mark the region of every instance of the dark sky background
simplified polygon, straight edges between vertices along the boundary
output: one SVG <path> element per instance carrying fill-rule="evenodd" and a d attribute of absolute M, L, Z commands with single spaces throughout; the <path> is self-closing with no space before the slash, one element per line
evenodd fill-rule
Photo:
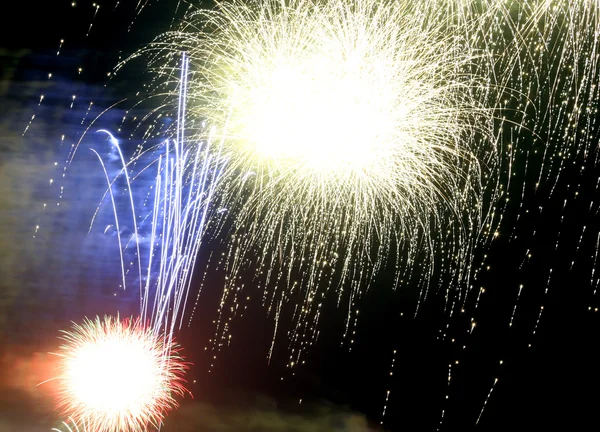
<path fill-rule="evenodd" d="M 516 159 L 511 198 L 499 237 L 487 251 L 489 270 L 483 273 L 474 290 L 485 287 L 477 309 L 471 300 L 465 314 L 449 317 L 443 311 L 443 293 L 431 294 L 414 316 L 419 293 L 417 286 L 392 291 L 393 274 L 383 270 L 360 304 L 361 317 L 351 353 L 341 339 L 346 311 L 336 308 L 333 298 L 324 308 L 320 339 L 293 375 L 286 367 L 286 348 L 280 340 L 271 362 L 266 361 L 274 325 L 258 302 L 250 302 L 246 314 L 232 324 L 233 343 L 219 353 L 214 365 L 209 345 L 220 294 L 219 274 L 208 276 L 193 323 L 177 335 L 193 365 L 188 377 L 194 398 L 185 398 L 180 409 L 168 416 L 164 431 L 412 431 L 525 430 L 597 428 L 600 398 L 598 297 L 594 295 L 594 257 L 599 228 L 598 217 L 588 207 L 597 198 L 596 183 L 600 173 L 591 160 L 576 159 L 562 174 L 552 195 L 550 181 L 533 190 L 534 180 L 524 175 L 524 159 Z M 135 313 L 135 295 L 118 291 L 120 269 L 114 238 L 97 228 L 87 234 L 89 222 L 106 187 L 94 155 L 84 149 L 78 153 L 64 181 L 60 178 L 69 147 L 83 133 L 87 120 L 138 88 L 135 67 L 113 81 L 105 78 L 122 52 L 132 52 L 167 28 L 176 13 L 176 0 L 149 1 L 128 32 L 137 2 L 110 0 L 102 4 L 89 36 L 85 37 L 95 10 L 91 1 L 13 2 L 13 13 L 3 13 L 0 43 L 0 431 L 46 431 L 59 423 L 46 390 L 35 385 L 51 375 L 53 358 L 46 353 L 56 349 L 58 332 L 86 316 Z M 124 112 L 120 105 L 103 115 L 97 126 L 115 130 Z M 104 141 L 99 135 L 90 134 L 83 145 L 100 149 Z M 387 390 L 390 394 L 383 426 L 379 426 Z M 496 384 L 477 425 L 477 420 L 496 378 Z M 99 218 L 111 219 L 107 208 L 102 206 Z M 517 308 L 512 327 L 508 327 L 515 304 Z M 527 186 L 524 200 L 520 200 L 523 182 Z M 523 264 L 527 250 L 533 257 Z M 219 244 L 207 245 L 219 253 Z M 57 56 L 61 38 L 66 41 Z M 477 324 L 472 333 L 471 317 Z"/>

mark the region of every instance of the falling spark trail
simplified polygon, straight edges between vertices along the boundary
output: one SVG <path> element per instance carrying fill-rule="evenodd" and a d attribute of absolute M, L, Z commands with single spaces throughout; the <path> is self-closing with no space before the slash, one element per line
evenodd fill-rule
<path fill-rule="evenodd" d="M 94 8 L 94 14 L 91 21 L 87 32 L 85 36 L 86 38 L 88 37 L 90 33 L 100 7 L 100 5 L 95 3 L 92 5 Z"/>
<path fill-rule="evenodd" d="M 124 265 L 123 252 L 123 247 L 120 232 L 119 223 L 119 219 L 117 213 L 117 208 L 115 202 L 114 194 L 112 190 L 112 183 L 110 179 L 102 158 L 96 150 L 92 149 L 91 150 L 98 158 L 102 167 L 106 179 L 108 183 L 108 190 L 112 205 L 115 217 L 115 222 L 117 233 L 118 243 L 120 258 L 121 270 L 122 282 L 122 286 L 123 290 L 126 290 L 126 274 Z"/>
<path fill-rule="evenodd" d="M 391 390 L 387 390 L 386 393 L 386 397 L 384 403 L 380 424 L 383 425 L 385 418 L 385 416 L 389 399 L 391 392 Z M 394 350 L 391 364 L 390 369 L 389 376 L 392 377 L 393 375 L 394 369 L 397 350 Z"/>
<path fill-rule="evenodd" d="M 498 378 L 496 378 L 485 400 L 479 415 L 475 424 L 479 424 L 479 422 L 482 416 L 486 406 L 489 400 L 497 382 L 498 382 Z"/>
<path fill-rule="evenodd" d="M 59 55 L 64 43 L 64 39 L 61 39 L 60 42 L 59 46 L 56 53 L 57 57 Z"/>
<path fill-rule="evenodd" d="M 137 219 L 134 201 L 132 192 L 130 192 L 129 195 L 132 214 L 132 219 L 134 227 L 134 234 L 136 250 L 136 254 L 138 262 L 139 288 L 141 297 L 142 293 L 142 274 L 141 257 L 139 245 L 139 232 L 137 224 Z M 122 164 L 124 168 L 122 171 L 125 175 L 127 186 L 127 192 L 131 190 L 131 182 L 128 173 L 126 162 L 118 142 L 110 132 L 106 130 L 99 130 L 99 131 L 107 134 L 111 143 L 117 150 Z M 111 193 L 111 199 L 113 204 L 113 208 L 116 212 L 116 207 Z M 115 223 L 118 223 L 118 218 L 115 212 Z M 110 191 L 112 186 L 109 183 L 109 189 Z M 119 229 L 117 224 L 117 233 Z M 125 281 L 123 287 L 125 289 Z M 122 249 L 120 244 L 120 250 Z M 121 262 L 122 260 L 122 254 L 121 256 Z"/>

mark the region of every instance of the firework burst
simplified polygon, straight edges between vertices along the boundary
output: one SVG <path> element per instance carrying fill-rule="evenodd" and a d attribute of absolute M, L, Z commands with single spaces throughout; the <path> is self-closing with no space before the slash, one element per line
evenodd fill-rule
<path fill-rule="evenodd" d="M 89 431 L 141 431 L 151 427 L 158 427 L 166 413 L 178 405 L 174 396 L 185 394 L 183 375 L 187 366 L 180 356 L 178 344 L 156 335 L 151 328 L 146 327 L 138 320 L 123 320 L 106 316 L 105 320 L 86 320 L 80 325 L 74 324 L 72 331 L 65 331 L 62 337 L 64 343 L 57 354 L 60 358 L 60 372 L 56 379 L 59 385 L 59 397 L 58 404 L 64 415 L 70 417 L 74 424 L 85 425 Z"/>
<path fill-rule="evenodd" d="M 451 2 L 378 2 L 367 0 L 322 2 L 270 1 L 256 2 L 235 1 L 219 4 L 217 11 L 192 13 L 179 30 L 163 35 L 150 49 L 150 62 L 169 83 L 178 53 L 183 49 L 190 57 L 191 77 L 189 81 L 190 119 L 208 120 L 222 140 L 228 179 L 219 190 L 222 207 L 236 218 L 227 265 L 231 276 L 221 306 L 238 301 L 238 272 L 247 263 L 250 252 L 258 254 L 257 279 L 265 284 L 263 300 L 272 309 L 290 301 L 295 306 L 294 319 L 300 326 L 315 327 L 325 292 L 318 287 L 335 287 L 341 301 L 347 281 L 351 281 L 350 306 L 393 250 L 396 256 L 397 282 L 420 277 L 426 294 L 436 261 L 446 275 L 447 292 L 469 280 L 472 250 L 487 222 L 496 195 L 494 174 L 498 163 L 498 95 L 503 91 L 490 81 L 494 65 L 481 30 L 493 14 L 485 12 L 473 17 Z M 425 262 L 420 272 L 413 264 L 417 258 Z"/>

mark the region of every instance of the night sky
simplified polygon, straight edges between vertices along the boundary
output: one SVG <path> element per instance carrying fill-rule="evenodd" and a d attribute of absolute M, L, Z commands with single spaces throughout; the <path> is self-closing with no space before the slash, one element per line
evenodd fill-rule
<path fill-rule="evenodd" d="M 594 294 L 594 259 L 600 223 L 590 204 L 597 199 L 596 185 L 600 172 L 591 158 L 572 157 L 559 178 L 544 182 L 536 191 L 532 174 L 525 174 L 525 159 L 516 158 L 512 183 L 516 185 L 497 239 L 476 257 L 488 254 L 486 265 L 470 296 L 466 313 L 449 316 L 444 312 L 443 292 L 431 293 L 414 315 L 420 294 L 418 285 L 393 290 L 393 269 L 383 269 L 360 302 L 360 317 L 352 345 L 342 338 L 347 310 L 332 298 L 324 306 L 319 338 L 306 357 L 306 364 L 292 371 L 286 368 L 288 351 L 281 338 L 269 363 L 267 357 L 273 333 L 273 320 L 257 300 L 247 301 L 247 311 L 232 323 L 233 342 L 216 354 L 210 348 L 224 276 L 217 271 L 207 276 L 193 321 L 176 335 L 193 367 L 187 377 L 194 398 L 186 397 L 166 421 L 164 431 L 424 431 L 598 429 L 599 378 L 599 299 Z M 113 80 L 106 76 L 119 59 L 169 28 L 172 18 L 180 16 L 188 5 L 169 0 L 149 2 L 131 26 L 137 1 L 103 2 L 86 38 L 95 9 L 91 1 L 11 2 L 17 10 L 3 14 L 0 42 L 0 431 L 45 431 L 60 424 L 44 386 L 35 385 L 50 377 L 59 331 L 87 316 L 136 313 L 137 292 L 118 291 L 120 266 L 114 239 L 102 231 L 112 214 L 107 206 L 101 207 L 98 226 L 88 232 L 89 222 L 106 187 L 95 155 L 85 151 L 78 153 L 64 182 L 48 180 L 60 178 L 70 143 L 85 131 L 86 121 L 139 89 L 137 63 Z M 114 130 L 125 112 L 120 104 L 101 117 L 96 126 Z M 225 252 L 221 241 L 215 239 L 202 246 L 198 276 L 209 254 Z M 84 143 L 100 148 L 104 139 L 91 133 Z M 389 399 L 381 427 L 383 406 L 389 389 Z M 474 308 L 479 288 L 485 288 Z M 495 386 L 476 425 L 496 378 Z"/>

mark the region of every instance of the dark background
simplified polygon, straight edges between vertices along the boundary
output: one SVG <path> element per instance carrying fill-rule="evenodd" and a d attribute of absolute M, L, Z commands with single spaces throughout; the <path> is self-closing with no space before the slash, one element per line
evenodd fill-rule
<path fill-rule="evenodd" d="M 432 293 L 415 313 L 420 288 L 409 286 L 393 291 L 393 274 L 383 270 L 359 304 L 361 315 L 351 352 L 342 337 L 346 310 L 337 308 L 333 297 L 324 307 L 319 340 L 308 352 L 305 365 L 289 371 L 285 343 L 279 342 L 270 363 L 267 359 L 274 323 L 258 302 L 249 302 L 247 312 L 232 323 L 233 342 L 216 354 L 210 346 L 222 284 L 219 273 L 207 278 L 191 326 L 177 334 L 187 357 L 194 365 L 187 378 L 194 397 L 182 400 L 182 407 L 167 418 L 165 430 L 184 431 L 390 430 L 394 431 L 543 429 L 548 428 L 597 428 L 599 369 L 596 261 L 598 231 L 598 168 L 594 165 L 595 152 L 586 159 L 574 153 L 559 178 L 551 175 L 535 190 L 537 158 L 531 157 L 525 175 L 527 141 L 521 144 L 524 152 L 515 156 L 509 203 L 497 238 L 487 250 L 486 269 L 471 289 L 463 314 L 446 315 L 442 293 Z M 132 52 L 164 30 L 187 8 L 187 4 L 161 0 L 136 9 L 137 2 L 102 2 L 89 36 L 85 37 L 95 10 L 92 2 L 78 1 L 75 6 L 64 0 L 53 2 L 18 2 L 3 13 L 0 52 L 0 373 L 0 430 L 44 431 L 59 424 L 45 390 L 34 385 L 51 375 L 52 357 L 45 353 L 56 349 L 58 331 L 87 316 L 135 313 L 135 295 L 119 291 L 119 269 L 114 238 L 86 231 L 105 186 L 100 167 L 90 152 L 79 150 L 65 180 L 59 180 L 70 145 L 84 132 L 88 120 L 139 87 L 135 65 L 111 81 L 106 76 L 121 55 Z M 116 131 L 125 109 L 118 106 L 99 119 L 98 125 Z M 101 148 L 102 140 L 93 136 L 83 144 Z M 379 426 L 388 389 L 390 394 L 383 426 Z M 206 247 L 218 253 L 223 249 L 216 240 Z M 61 39 L 65 40 L 59 56 L 55 55 Z M 478 423 L 478 419 L 496 379 L 495 385 Z M 71 109 L 71 95 L 78 95 Z M 98 217 L 111 218 L 105 210 Z M 597 136 L 591 141 L 596 152 Z"/>

